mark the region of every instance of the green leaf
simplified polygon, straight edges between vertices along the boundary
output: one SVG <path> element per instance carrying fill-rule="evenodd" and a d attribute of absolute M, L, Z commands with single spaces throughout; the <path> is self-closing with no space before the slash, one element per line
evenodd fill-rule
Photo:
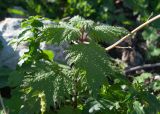
<path fill-rule="evenodd" d="M 17 47 L 21 42 L 30 41 L 30 39 L 32 39 L 33 38 L 33 35 L 31 34 L 31 29 L 30 28 L 28 28 L 24 30 L 19 34 L 17 39 L 13 39 L 9 42 L 9 44 L 16 44 Z M 27 34 L 27 33 L 30 33 L 30 34 Z M 26 34 L 27 34 L 27 35 Z"/>
<path fill-rule="evenodd" d="M 60 27 L 50 27 L 45 29 L 44 28 L 42 35 L 43 38 L 46 38 L 47 43 L 48 42 L 55 43 L 59 43 L 63 40 L 63 36 L 64 28 Z"/>
<path fill-rule="evenodd" d="M 95 22 L 91 20 L 87 20 L 79 16 L 75 16 L 69 20 L 69 23 L 79 29 L 89 30 L 93 27 L 94 23 Z"/>
<path fill-rule="evenodd" d="M 8 8 L 8 10 L 7 8 L 8 12 L 14 14 L 24 16 L 25 14 L 25 12 L 24 11 L 12 8 Z"/>
<path fill-rule="evenodd" d="M 94 27 L 93 27 L 89 33 L 89 37 L 93 40 L 99 42 L 105 42 L 109 44 L 111 44 L 118 40 L 119 38 L 127 34 L 128 32 L 127 30 L 121 27 L 116 27 L 105 25 L 99 25 Z"/>
<path fill-rule="evenodd" d="M 76 28 L 69 24 L 65 23 L 61 23 L 58 25 L 56 25 L 52 27 L 49 27 L 43 30 L 42 37 L 47 39 L 45 40 L 48 42 L 55 43 L 59 43 L 64 41 L 68 41 L 69 42 L 73 40 L 76 40 L 80 38 L 80 33 L 79 29 Z"/>
<path fill-rule="evenodd" d="M 75 68 L 78 68 L 83 70 L 86 71 L 86 75 L 87 81 L 92 90 L 94 94 L 97 94 L 97 92 L 102 85 L 107 82 L 107 76 L 110 77 L 112 72 L 112 69 L 109 62 L 109 59 L 106 54 L 104 49 L 99 46 L 96 44 L 92 42 L 89 42 L 91 43 L 87 45 L 85 44 L 80 44 L 71 46 L 67 52 L 68 52 L 68 54 L 66 58 L 68 59 L 67 61 L 69 65 L 74 65 Z"/>
<path fill-rule="evenodd" d="M 35 20 L 32 21 L 31 24 L 32 27 L 43 27 L 43 23 L 40 21 L 35 19 Z"/>
<path fill-rule="evenodd" d="M 20 38 L 24 36 L 27 32 L 31 30 L 30 28 L 28 29 L 26 29 L 21 32 L 18 36 L 18 38 Z"/>
<path fill-rule="evenodd" d="M 156 47 L 152 50 L 151 55 L 154 56 L 159 56 L 160 54 L 160 48 L 156 48 Z"/>
<path fill-rule="evenodd" d="M 144 83 L 146 79 L 153 77 L 152 76 L 152 74 L 150 73 L 143 73 L 139 76 L 135 77 L 133 83 Z"/>
<path fill-rule="evenodd" d="M 96 100 L 91 101 L 89 103 L 90 107 L 88 111 L 89 113 L 93 113 L 98 112 L 105 109 L 103 105 L 98 101 Z"/>
<path fill-rule="evenodd" d="M 149 28 L 145 30 L 142 34 L 142 35 L 145 40 L 153 41 L 157 39 L 158 39 L 159 35 L 158 36 L 157 30 L 151 27 L 149 27 Z"/>
<path fill-rule="evenodd" d="M 111 101 L 106 99 L 98 99 L 98 100 L 91 98 L 89 98 L 85 104 L 84 108 L 82 112 L 82 114 L 114 114 L 117 112 L 112 109 L 116 106 L 114 106 L 114 102 Z"/>
<path fill-rule="evenodd" d="M 33 66 L 33 67 L 26 69 L 27 67 L 22 68 L 20 69 L 21 73 L 23 70 L 23 74 L 20 78 L 17 74 L 17 77 L 20 87 L 21 92 L 24 94 L 23 103 L 24 107 L 25 108 L 21 109 L 24 113 L 27 110 L 29 110 L 33 112 L 37 112 L 37 109 L 33 107 L 39 107 L 38 109 L 40 110 L 40 106 L 44 111 L 44 107 L 41 103 L 43 103 L 45 98 L 46 107 L 47 111 L 53 104 L 56 108 L 56 105 L 59 105 L 65 101 L 65 98 L 69 98 L 71 91 L 72 85 L 72 81 L 70 77 L 67 76 L 71 76 L 68 71 L 70 69 L 66 69 L 64 73 L 64 69 L 67 68 L 69 67 L 63 67 L 63 70 L 58 64 L 54 63 L 50 64 L 43 62 L 41 62 L 34 65 Z M 15 84 L 16 80 L 16 75 L 14 75 L 14 78 L 10 79 L 12 83 L 14 82 Z M 39 97 L 40 92 L 41 93 L 44 93 L 44 97 L 43 99 Z M 27 100 L 24 99 L 27 98 Z M 20 79 L 21 81 L 18 80 Z"/>
<path fill-rule="evenodd" d="M 156 92 L 156 91 L 160 91 L 160 80 L 155 80 L 157 81 L 152 82 L 150 85 L 152 89 Z"/>
<path fill-rule="evenodd" d="M 136 113 L 134 114 L 145 114 L 142 104 L 138 101 L 134 101 L 133 106 L 133 108 Z"/>
<path fill-rule="evenodd" d="M 141 101 L 145 101 L 144 106 L 145 113 L 150 114 L 157 114 L 155 113 L 160 112 L 160 101 L 156 98 L 157 97 L 147 92 L 142 92 L 140 93 L 139 94 L 139 98 L 143 100 Z"/>
<path fill-rule="evenodd" d="M 13 73 L 10 73 L 8 81 L 9 86 L 13 87 L 18 86 L 21 84 L 24 77 L 23 72 L 25 71 L 21 71 L 17 69 L 18 70 L 11 72 Z"/>
<path fill-rule="evenodd" d="M 53 62 L 54 55 L 53 51 L 49 50 L 42 50 L 44 54 L 46 54 L 51 62 L 52 60 Z"/>
<path fill-rule="evenodd" d="M 23 28 L 28 27 L 35 27 L 35 28 L 39 27 L 43 27 L 43 23 L 41 21 L 43 20 L 38 16 L 30 16 L 28 19 L 24 19 L 21 24 L 22 29 Z"/>

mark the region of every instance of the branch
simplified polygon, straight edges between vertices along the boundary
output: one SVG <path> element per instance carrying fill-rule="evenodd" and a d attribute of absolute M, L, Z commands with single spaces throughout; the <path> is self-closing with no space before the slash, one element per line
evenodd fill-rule
<path fill-rule="evenodd" d="M 160 68 L 160 63 L 156 63 L 154 64 L 147 64 L 140 66 L 133 67 L 126 70 L 125 69 L 125 74 L 129 74 L 129 73 L 139 70 L 140 70 L 144 69 L 142 70 L 149 69 L 157 67 Z"/>
<path fill-rule="evenodd" d="M 122 49 L 132 49 L 132 47 L 130 46 L 127 47 L 115 46 L 115 48 Z"/>
<path fill-rule="evenodd" d="M 116 46 L 122 42 L 133 34 L 140 30 L 152 22 L 160 18 L 160 14 L 156 16 L 147 21 L 136 28 L 130 32 L 130 33 L 123 37 L 119 40 L 110 46 L 104 49 L 107 51 L 108 51 L 112 49 L 116 47 L 114 46 Z"/>

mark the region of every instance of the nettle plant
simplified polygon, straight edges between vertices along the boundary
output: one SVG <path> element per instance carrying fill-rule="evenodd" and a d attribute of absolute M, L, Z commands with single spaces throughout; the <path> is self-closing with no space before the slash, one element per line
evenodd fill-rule
<path fill-rule="evenodd" d="M 35 16 L 27 19 L 22 22 L 22 27 L 26 29 L 19 35 L 18 44 L 22 42 L 27 42 L 29 51 L 24 53 L 20 60 L 23 64 L 17 67 L 16 71 L 12 72 L 9 79 L 10 86 L 13 87 L 11 100 L 6 100 L 5 104 L 10 113 L 17 114 L 40 114 L 38 113 L 47 114 L 105 114 L 128 113 L 130 114 L 135 113 L 144 114 L 142 113 L 154 114 L 160 111 L 160 104 L 155 96 L 143 90 L 140 86 L 134 85 L 127 80 L 120 69 L 116 67 L 109 56 L 99 42 L 105 42 L 110 44 L 116 41 L 120 37 L 128 33 L 126 29 L 119 27 L 115 27 L 102 24 L 97 24 L 91 20 L 87 20 L 79 16 L 76 16 L 66 21 L 55 22 L 54 24 L 47 27 L 44 26 L 43 21 L 47 19 Z M 50 50 L 42 50 L 39 43 L 44 42 L 51 44 L 59 44 L 68 41 L 69 47 L 65 49 L 66 54 L 66 63 L 61 63 L 54 61 L 54 53 Z M 24 36 L 28 32 L 32 33 L 32 36 Z"/>

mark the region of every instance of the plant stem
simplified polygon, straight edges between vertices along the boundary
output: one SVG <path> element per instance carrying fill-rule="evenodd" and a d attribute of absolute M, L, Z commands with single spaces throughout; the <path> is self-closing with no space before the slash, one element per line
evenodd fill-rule
<path fill-rule="evenodd" d="M 160 14 L 156 16 L 147 21 L 136 28 L 130 32 L 130 33 L 123 37 L 119 40 L 110 46 L 104 49 L 107 51 L 111 50 L 112 49 L 116 47 L 114 46 L 116 46 L 132 35 L 146 26 L 156 20 L 160 18 Z"/>
<path fill-rule="evenodd" d="M 73 102 L 73 108 L 76 109 L 78 104 L 78 97 L 77 99 L 78 95 L 78 72 L 75 73 L 75 78 L 72 80 L 74 81 L 73 84 L 73 100 L 72 98 Z"/>
<path fill-rule="evenodd" d="M 4 105 L 3 100 L 1 94 L 0 95 L 0 103 L 3 109 L 4 114 L 7 114 L 6 109 Z"/>
<path fill-rule="evenodd" d="M 75 87 L 73 91 L 73 108 L 76 109 L 78 104 L 77 93 L 77 88 L 78 84 L 77 86 L 77 80 L 75 80 L 75 84 L 74 85 Z"/>

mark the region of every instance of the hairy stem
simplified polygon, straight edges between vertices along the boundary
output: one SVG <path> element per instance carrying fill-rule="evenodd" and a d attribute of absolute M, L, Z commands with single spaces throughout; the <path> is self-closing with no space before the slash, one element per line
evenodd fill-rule
<path fill-rule="evenodd" d="M 76 110 L 78 104 L 77 93 L 77 85 L 78 87 L 77 82 L 78 84 L 77 80 L 77 78 L 75 81 L 73 93 L 73 106 Z"/>
<path fill-rule="evenodd" d="M 160 18 L 160 14 L 156 16 L 147 21 L 136 28 L 130 32 L 130 33 L 123 37 L 119 40 L 110 46 L 104 49 L 107 51 L 111 50 L 112 49 L 116 47 L 114 46 L 116 46 L 132 35 L 146 26 L 156 20 Z"/>

